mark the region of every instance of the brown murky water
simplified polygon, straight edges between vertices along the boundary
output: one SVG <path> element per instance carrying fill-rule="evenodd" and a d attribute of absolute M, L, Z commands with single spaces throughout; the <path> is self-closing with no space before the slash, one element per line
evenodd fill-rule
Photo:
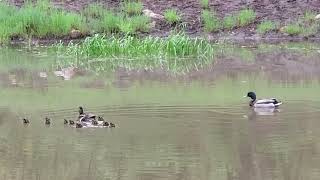
<path fill-rule="evenodd" d="M 253 52 L 252 61 L 244 61 L 233 55 L 219 56 L 214 67 L 177 77 L 167 75 L 143 72 L 131 72 L 120 70 L 113 75 L 101 75 L 89 74 L 66 81 L 54 76 L 55 64 L 46 63 L 51 58 L 13 50 L 5 49 L 0 57 L 2 61 L 1 69 L 0 134 L 0 179 L 8 180 L 23 179 L 47 180 L 57 179 L 61 180 L 116 179 L 202 179 L 241 180 L 274 179 L 278 180 L 299 179 L 307 180 L 316 179 L 320 176 L 320 106 L 319 61 L 315 55 L 305 56 L 306 52 L 302 50 L 303 55 L 285 51 L 281 52 L 281 56 L 277 53 Z M 103 116 L 116 124 L 117 128 L 77 129 L 63 124 L 63 118 L 75 119 L 78 105 L 83 105 L 86 110 Z M 278 97 L 285 102 L 277 112 L 252 110 L 247 106 L 248 100 L 241 97 L 250 90 L 256 91 L 259 97 Z M 46 115 L 52 119 L 52 124 L 46 127 L 43 119 Z M 32 122 L 28 125 L 22 124 L 21 117 L 28 117 Z M 39 72 L 46 72 L 47 76 L 40 75 Z M 281 63 L 275 64 L 274 59 Z"/>

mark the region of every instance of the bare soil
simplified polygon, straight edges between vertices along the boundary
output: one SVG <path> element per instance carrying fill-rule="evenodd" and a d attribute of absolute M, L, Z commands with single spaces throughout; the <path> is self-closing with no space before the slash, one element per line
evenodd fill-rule
<path fill-rule="evenodd" d="M 294 21 L 308 10 L 316 13 L 320 13 L 320 0 L 210 0 L 210 10 L 215 12 L 217 16 L 222 18 L 228 15 L 248 7 L 252 9 L 256 12 L 257 16 L 256 20 L 251 24 L 245 27 L 236 28 L 231 31 L 224 31 L 207 34 L 203 33 L 202 24 L 200 18 L 201 10 L 200 0 L 142 0 L 145 9 L 148 9 L 158 14 L 163 14 L 166 9 L 171 8 L 177 9 L 182 15 L 183 19 L 182 23 L 186 25 L 186 31 L 189 35 L 197 37 L 205 35 L 213 40 L 230 40 L 241 41 L 245 40 L 262 41 L 297 41 L 306 40 L 302 37 L 293 37 L 285 35 L 279 32 L 274 32 L 261 36 L 255 33 L 255 29 L 257 24 L 264 20 L 271 20 L 279 23 L 283 25 L 289 22 Z M 79 11 L 89 4 L 98 2 L 104 4 L 106 8 L 118 8 L 122 0 L 53 0 L 53 3 L 57 6 L 65 8 L 69 10 Z M 162 20 L 156 20 L 156 26 L 149 34 L 156 36 L 167 36 L 173 27 Z M 24 3 L 24 0 L 11 0 L 15 5 L 20 6 Z M 317 36 L 308 39 L 319 41 L 320 35 L 315 35 Z"/>

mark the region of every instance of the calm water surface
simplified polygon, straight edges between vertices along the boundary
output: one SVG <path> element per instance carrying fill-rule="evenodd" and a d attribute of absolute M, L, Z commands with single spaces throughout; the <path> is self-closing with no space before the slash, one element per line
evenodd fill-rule
<path fill-rule="evenodd" d="M 202 71 L 193 72 L 181 77 L 166 76 L 161 73 L 153 76 L 120 70 L 110 75 L 98 75 L 90 72 L 83 76 L 76 76 L 67 81 L 54 76 L 52 72 L 58 68 L 56 57 L 13 49 L 2 49 L 0 57 L 0 98 L 0 179 L 7 180 L 48 180 L 131 179 L 148 180 L 152 179 L 189 180 L 197 179 L 238 180 L 286 180 L 293 179 L 308 180 L 318 179 L 320 175 L 320 80 L 320 65 L 316 50 L 310 52 L 302 49 L 298 53 L 279 50 L 275 53 L 265 52 L 258 50 L 245 49 L 227 54 L 220 55 L 212 67 Z M 76 119 L 78 105 L 84 106 L 85 110 L 98 114 L 115 123 L 117 127 L 113 129 L 76 129 L 63 124 L 63 118 Z M 278 112 L 264 111 L 256 111 L 248 107 L 248 99 L 241 98 L 250 90 L 255 90 L 261 97 L 276 96 L 285 102 Z M 52 126 L 44 126 L 44 116 L 52 117 Z M 28 117 L 32 122 L 28 125 L 22 124 L 21 117 Z M 46 72 L 48 77 L 40 77 L 38 72 Z"/>

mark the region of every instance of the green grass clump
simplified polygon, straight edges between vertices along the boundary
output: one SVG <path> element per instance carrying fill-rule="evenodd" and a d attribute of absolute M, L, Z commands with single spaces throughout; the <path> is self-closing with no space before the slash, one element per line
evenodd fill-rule
<path fill-rule="evenodd" d="M 295 24 L 291 24 L 287 25 L 284 27 L 283 28 L 283 32 L 284 32 L 292 36 L 294 35 L 298 35 L 302 33 L 303 31 L 302 27 L 298 24 L 296 22 Z"/>
<path fill-rule="evenodd" d="M 181 33 L 171 35 L 167 38 L 162 38 L 149 36 L 144 38 L 140 38 L 133 36 L 123 36 L 119 37 L 115 36 L 108 36 L 96 34 L 95 36 L 86 38 L 84 42 L 76 43 L 78 44 L 71 43 L 66 47 L 60 43 L 60 44 L 55 45 L 58 54 L 70 56 L 72 60 L 68 59 L 67 64 L 82 65 L 86 68 L 89 67 L 100 70 L 103 69 L 115 69 L 119 67 L 123 67 L 131 69 L 136 68 L 152 69 L 153 68 L 164 68 L 169 71 L 182 72 L 202 67 L 206 64 L 211 64 L 214 56 L 216 47 L 206 40 L 198 39 L 193 39 Z M 59 62 L 60 64 L 64 64 L 63 62 Z"/>
<path fill-rule="evenodd" d="M 317 14 L 313 12 L 309 11 L 306 11 L 304 14 L 303 18 L 302 19 L 303 23 L 305 24 L 309 24 L 309 25 L 314 23 L 315 21 L 315 17 Z"/>
<path fill-rule="evenodd" d="M 241 10 L 238 14 L 238 22 L 239 26 L 245 26 L 251 23 L 255 20 L 256 16 L 255 12 L 251 9 L 243 9 L 245 10 Z"/>
<path fill-rule="evenodd" d="M 307 27 L 303 28 L 302 27 L 302 32 L 301 34 L 305 37 L 309 37 L 313 36 L 317 34 L 320 28 L 320 25 L 316 23 L 314 24 L 313 24 Z"/>
<path fill-rule="evenodd" d="M 201 7 L 204 9 L 208 9 L 209 7 L 209 0 L 200 0 Z"/>
<path fill-rule="evenodd" d="M 93 4 L 89 4 L 88 6 L 83 9 L 82 14 L 88 18 L 97 18 L 101 19 L 104 15 L 106 11 L 104 7 L 100 4 L 95 3 Z"/>
<path fill-rule="evenodd" d="M 113 33 L 118 32 L 120 31 L 119 26 L 119 25 L 122 21 L 124 17 L 123 15 L 119 14 L 119 15 L 113 12 L 109 11 L 107 12 L 106 12 L 102 18 L 100 26 L 101 31 L 107 33 Z"/>
<path fill-rule="evenodd" d="M 134 57 L 143 57 L 141 56 L 150 57 L 184 57 L 188 56 L 197 57 L 201 56 L 206 57 L 210 57 L 214 53 L 212 45 L 208 41 L 204 40 L 196 39 L 192 39 L 184 34 L 180 33 L 178 34 L 174 34 L 165 39 L 151 36 L 144 38 L 140 38 L 132 36 L 128 36 L 118 37 L 114 36 L 108 37 L 104 35 L 95 34 L 95 36 L 86 38 L 83 43 L 76 44 L 70 43 L 66 48 L 66 52 L 76 52 L 75 54 L 92 57 L 117 57 L 121 56 Z"/>
<path fill-rule="evenodd" d="M 264 34 L 271 31 L 275 30 L 277 28 L 276 24 L 272 21 L 264 21 L 260 23 L 257 27 L 257 32 L 260 34 Z"/>
<path fill-rule="evenodd" d="M 228 29 L 229 30 L 230 30 L 236 27 L 237 25 L 237 21 L 236 17 L 232 16 L 233 15 L 229 15 L 225 17 L 223 23 L 224 28 Z"/>
<path fill-rule="evenodd" d="M 244 9 L 235 14 L 226 16 L 224 19 L 224 28 L 231 30 L 232 29 L 236 27 L 242 27 L 248 25 L 254 21 L 256 17 L 256 16 L 255 12 L 251 9 Z"/>
<path fill-rule="evenodd" d="M 122 8 L 125 13 L 131 16 L 134 15 L 138 15 L 142 14 L 143 6 L 144 5 L 140 2 L 136 2 L 126 1 L 122 4 Z"/>
<path fill-rule="evenodd" d="M 182 17 L 178 14 L 177 10 L 173 9 L 167 9 L 166 11 L 165 9 L 164 15 L 165 19 L 171 24 L 175 24 L 179 22 L 180 22 L 181 18 Z"/>
<path fill-rule="evenodd" d="M 2 3 L 0 3 L 0 21 L 1 43 L 13 37 L 36 37 L 43 38 L 51 36 L 60 37 L 68 35 L 72 29 L 77 29 L 86 34 L 87 28 L 84 18 L 79 14 L 65 11 L 54 7 L 47 1 L 40 1 L 34 4 L 32 3 L 27 3 L 19 9 Z"/>
<path fill-rule="evenodd" d="M 213 14 L 209 11 L 208 10 L 204 10 L 202 13 L 201 18 L 202 16 L 202 20 L 204 24 L 204 30 L 207 32 L 214 32 L 218 31 L 221 26 L 220 20 Z"/>

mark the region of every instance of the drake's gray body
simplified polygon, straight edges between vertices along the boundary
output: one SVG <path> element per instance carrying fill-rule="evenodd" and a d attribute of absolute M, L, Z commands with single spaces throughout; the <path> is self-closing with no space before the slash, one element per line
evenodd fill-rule
<path fill-rule="evenodd" d="M 257 100 L 256 98 L 256 94 L 253 92 L 248 92 L 247 96 L 245 97 L 250 97 L 251 99 L 251 100 L 249 104 L 251 107 L 258 108 L 275 108 L 279 107 L 282 103 L 283 102 L 279 101 L 275 98 L 263 99 Z"/>

